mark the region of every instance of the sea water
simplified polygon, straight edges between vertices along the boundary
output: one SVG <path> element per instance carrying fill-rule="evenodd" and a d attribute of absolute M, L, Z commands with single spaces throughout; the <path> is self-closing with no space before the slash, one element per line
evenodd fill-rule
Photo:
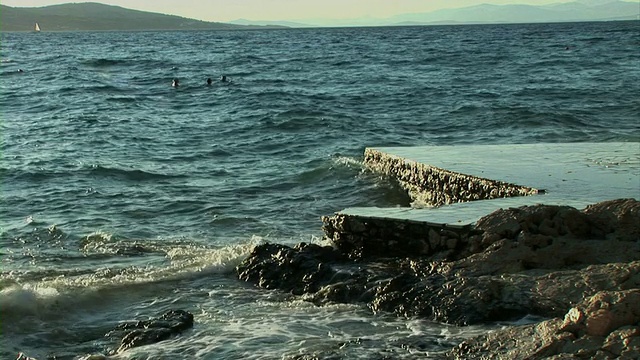
<path fill-rule="evenodd" d="M 297 296 L 257 288 L 236 279 L 234 269 L 258 243 L 294 244 L 301 241 L 323 243 L 320 217 L 348 207 L 409 205 L 408 197 L 392 182 L 363 170 L 361 160 L 365 146 L 387 146 L 640 141 L 640 21 L 588 23 L 304 29 L 234 31 L 2 33 L 0 46 L 1 188 L 0 358 L 12 359 L 21 351 L 38 358 L 70 359 L 115 348 L 105 335 L 120 322 L 154 317 L 169 309 L 184 309 L 195 314 L 195 328 L 167 341 L 123 352 L 118 359 L 280 359 L 300 355 L 352 359 L 437 357 L 467 337 L 487 331 L 497 325 L 458 328 L 421 319 L 402 319 L 386 313 L 373 314 L 364 304 L 336 304 L 318 307 Z M 182 86 L 170 86 L 175 77 Z M 231 81 L 218 81 L 225 74 Z"/>

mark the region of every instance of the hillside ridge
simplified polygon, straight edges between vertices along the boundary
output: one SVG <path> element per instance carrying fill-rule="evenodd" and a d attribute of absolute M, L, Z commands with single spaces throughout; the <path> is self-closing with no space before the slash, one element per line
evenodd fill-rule
<path fill-rule="evenodd" d="M 155 30 L 222 30 L 264 28 L 266 26 L 247 26 L 215 22 L 209 22 L 171 15 L 128 9 L 123 7 L 92 2 L 74 3 L 29 8 L 15 7 L 0 5 L 0 31 L 34 31 L 35 23 L 38 23 L 42 31 L 99 31 L 122 30 L 132 31 Z"/>

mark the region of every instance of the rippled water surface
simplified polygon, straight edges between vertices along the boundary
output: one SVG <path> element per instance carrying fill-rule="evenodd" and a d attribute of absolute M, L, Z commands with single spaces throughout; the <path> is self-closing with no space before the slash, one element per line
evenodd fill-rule
<path fill-rule="evenodd" d="M 171 307 L 194 312 L 196 325 L 189 333 L 153 347 L 126 351 L 119 358 L 279 358 L 305 354 L 332 354 L 339 358 L 412 358 L 442 352 L 465 337 L 491 328 L 454 328 L 417 319 L 400 319 L 355 305 L 316 307 L 294 297 L 258 289 L 235 280 L 233 269 L 258 242 L 291 243 L 322 240 L 319 217 L 347 207 L 409 205 L 406 197 L 394 184 L 363 171 L 360 162 L 365 146 L 378 146 L 639 141 L 640 87 L 640 26 L 638 21 L 593 23 L 193 32 L 2 33 L 1 37 L 0 100 L 2 156 L 0 166 L 2 204 L 0 211 L 2 336 L 0 358 L 13 358 L 20 351 L 41 358 L 55 354 L 59 360 L 110 350 L 102 336 L 120 321 L 154 316 Z M 171 88 L 172 78 L 179 78 L 181 87 Z M 231 83 L 218 82 L 220 75 L 229 76 Z M 212 86 L 205 86 L 208 76 L 215 80 Z"/>

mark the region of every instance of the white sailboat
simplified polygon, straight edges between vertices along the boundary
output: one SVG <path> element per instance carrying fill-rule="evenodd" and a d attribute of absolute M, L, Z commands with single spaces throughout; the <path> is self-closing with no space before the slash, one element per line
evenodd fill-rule
<path fill-rule="evenodd" d="M 36 21 L 35 26 L 35 32 L 40 32 L 41 30 L 38 23 Z"/>

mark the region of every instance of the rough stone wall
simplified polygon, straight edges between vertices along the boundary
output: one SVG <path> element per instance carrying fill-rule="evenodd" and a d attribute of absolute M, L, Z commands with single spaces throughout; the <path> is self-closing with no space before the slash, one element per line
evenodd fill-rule
<path fill-rule="evenodd" d="M 410 257 L 431 255 L 437 253 L 448 254 L 465 245 L 472 231 L 471 226 L 461 227 L 449 227 L 445 225 L 406 220 L 366 217 L 341 214 L 322 217 L 324 231 L 327 236 L 343 254 L 347 254 L 351 258 L 384 257 Z"/>
<path fill-rule="evenodd" d="M 375 149 L 367 148 L 364 154 L 364 164 L 373 171 L 378 172 L 397 179 L 403 188 L 407 190 L 415 205 L 422 206 L 438 206 L 448 204 L 478 200 L 532 195 L 539 194 L 540 190 L 528 187 L 463 174 L 431 166 L 384 153 Z"/>

